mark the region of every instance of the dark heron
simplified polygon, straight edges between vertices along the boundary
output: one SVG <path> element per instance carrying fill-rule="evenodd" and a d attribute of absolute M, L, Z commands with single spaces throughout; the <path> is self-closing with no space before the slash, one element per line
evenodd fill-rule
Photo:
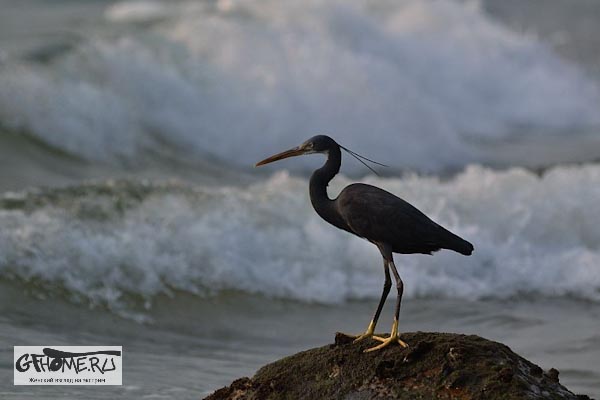
<path fill-rule="evenodd" d="M 365 351 L 371 351 L 380 349 L 394 343 L 398 343 L 404 347 L 408 346 L 398 335 L 398 322 L 403 290 L 403 283 L 393 261 L 393 253 L 408 254 L 430 254 L 441 249 L 449 249 L 464 255 L 471 255 L 474 249 L 472 244 L 447 230 L 430 219 L 416 208 L 404 200 L 386 191 L 371 185 L 356 183 L 345 187 L 336 199 L 330 199 L 327 194 L 327 185 L 339 171 L 341 164 L 341 148 L 356 157 L 363 157 L 341 146 L 328 136 L 318 135 L 308 140 L 299 146 L 277 154 L 258 162 L 255 166 L 259 166 L 289 157 L 317 153 L 327 154 L 327 162 L 312 174 L 310 181 L 310 198 L 315 211 L 326 221 L 338 228 L 365 239 L 377 246 L 383 258 L 385 280 L 382 294 L 374 315 L 365 333 L 351 336 L 357 341 L 372 338 L 382 343 Z M 390 269 L 394 276 L 397 289 L 397 296 L 394 319 L 390 335 L 386 338 L 373 335 L 382 309 L 391 288 Z"/>

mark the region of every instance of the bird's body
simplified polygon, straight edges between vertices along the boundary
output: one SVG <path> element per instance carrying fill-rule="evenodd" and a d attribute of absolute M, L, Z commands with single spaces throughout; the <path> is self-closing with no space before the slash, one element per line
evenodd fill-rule
<path fill-rule="evenodd" d="M 339 171 L 341 164 L 341 146 L 328 136 L 320 135 L 310 139 L 298 147 L 275 155 L 259 162 L 257 166 L 285 158 L 304 154 L 319 153 L 327 154 L 327 162 L 312 174 L 309 185 L 311 202 L 315 210 L 324 220 L 337 227 L 369 241 L 378 247 L 384 260 L 385 281 L 382 296 L 374 317 L 363 335 L 358 336 L 357 340 L 373 338 L 384 343 L 369 350 L 375 350 L 396 342 L 407 346 L 399 337 L 397 333 L 400 304 L 403 291 L 403 284 L 394 264 L 392 253 L 409 254 L 430 254 L 441 249 L 449 249 L 465 255 L 470 255 L 474 249 L 471 243 L 450 232 L 430 219 L 426 215 L 404 200 L 384 190 L 371 185 L 359 183 L 352 184 L 343 189 L 336 199 L 329 199 L 327 192 L 327 185 Z M 373 335 L 374 329 L 391 286 L 390 269 L 394 275 L 398 292 L 394 324 L 389 338 L 383 338 Z"/>
<path fill-rule="evenodd" d="M 384 190 L 371 185 L 357 183 L 350 185 L 343 190 L 335 201 L 336 206 L 346 223 L 354 234 L 375 243 L 388 243 L 391 247 L 393 253 L 406 254 L 431 254 L 436 251 L 443 249 L 453 250 L 465 255 L 470 255 L 473 249 L 472 245 L 436 223 L 419 210 L 404 200 Z"/>

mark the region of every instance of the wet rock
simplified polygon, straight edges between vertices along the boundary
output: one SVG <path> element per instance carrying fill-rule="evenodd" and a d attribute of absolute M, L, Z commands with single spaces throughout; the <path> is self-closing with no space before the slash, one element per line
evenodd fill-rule
<path fill-rule="evenodd" d="M 557 369 L 553 368 L 551 368 L 546 374 L 551 381 L 554 382 L 558 383 L 559 381 L 559 372 Z"/>
<path fill-rule="evenodd" d="M 558 371 L 543 373 L 540 367 L 517 355 L 506 346 L 480 337 L 455 334 L 415 332 L 401 335 L 410 347 L 391 346 L 375 352 L 363 353 L 365 349 L 379 342 L 367 340 L 356 343 L 342 335 L 337 335 L 334 344 L 301 352 L 264 366 L 251 378 L 242 378 L 208 396 L 206 400 L 331 399 L 357 400 L 392 399 L 508 399 L 582 399 L 588 396 L 574 394 L 558 382 Z"/>

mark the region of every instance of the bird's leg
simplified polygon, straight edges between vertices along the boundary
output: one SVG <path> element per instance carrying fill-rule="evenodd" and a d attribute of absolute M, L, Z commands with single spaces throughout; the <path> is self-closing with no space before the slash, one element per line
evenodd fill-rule
<path fill-rule="evenodd" d="M 385 302 L 387 298 L 391 288 L 391 282 L 388 261 L 384 258 L 384 265 L 385 280 L 383 289 L 379 303 L 373 318 L 370 322 L 367 329 L 363 334 L 357 335 L 352 335 L 344 334 L 344 335 L 355 339 L 354 342 L 355 343 L 359 341 L 373 336 L 376 325 Z"/>
<path fill-rule="evenodd" d="M 365 352 L 369 352 L 377 350 L 386 347 L 391 344 L 399 344 L 403 347 L 408 347 L 408 344 L 403 341 L 399 338 L 398 327 L 399 314 L 401 305 L 401 300 L 403 293 L 403 282 L 400 277 L 394 264 L 392 260 L 389 263 L 396 282 L 397 290 L 397 297 L 395 309 L 395 314 L 390 336 L 387 338 L 376 336 L 372 336 L 373 339 L 383 342 L 379 345 L 365 350 Z"/>

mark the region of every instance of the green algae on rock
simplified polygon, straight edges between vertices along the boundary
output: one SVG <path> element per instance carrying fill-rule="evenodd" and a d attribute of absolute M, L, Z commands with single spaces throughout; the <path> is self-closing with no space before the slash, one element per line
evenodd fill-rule
<path fill-rule="evenodd" d="M 336 399 L 360 400 L 375 399 L 507 399 L 590 399 L 584 395 L 576 395 L 560 384 L 556 369 L 545 372 L 538 366 L 512 352 L 507 346 L 472 335 L 417 332 L 403 334 L 402 338 L 412 346 L 405 349 L 399 346 L 393 346 L 371 353 L 362 352 L 373 344 L 368 339 L 353 345 L 352 340 L 340 334 L 336 335 L 335 344 L 304 351 L 264 366 L 251 378 L 242 378 L 208 396 L 205 400 Z"/>

